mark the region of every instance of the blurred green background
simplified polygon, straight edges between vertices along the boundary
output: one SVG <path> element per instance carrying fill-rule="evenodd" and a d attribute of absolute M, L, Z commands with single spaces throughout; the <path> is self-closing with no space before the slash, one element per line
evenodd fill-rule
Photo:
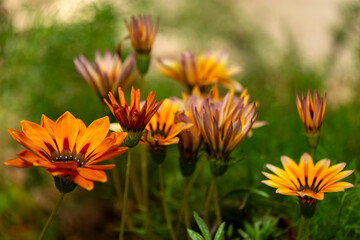
<path fill-rule="evenodd" d="M 138 14 L 149 14 L 160 18 L 160 25 L 153 49 L 153 59 L 160 57 L 179 59 L 181 53 L 188 50 L 198 53 L 209 50 L 228 50 L 231 65 L 241 65 L 245 71 L 234 77 L 248 88 L 253 100 L 259 100 L 259 120 L 267 120 L 268 126 L 255 130 L 252 138 L 244 140 L 232 154 L 233 159 L 237 161 L 226 174 L 218 179 L 220 201 L 224 219 L 228 224 L 227 239 L 289 239 L 299 221 L 299 212 L 296 199 L 275 194 L 275 190 L 260 183 L 266 162 L 280 166 L 280 155 L 287 155 L 298 161 L 301 155 L 308 150 L 303 127 L 298 116 L 295 104 L 295 94 L 317 88 L 321 96 L 328 93 L 328 102 L 319 146 L 315 156 L 316 160 L 329 157 L 333 163 L 347 162 L 347 169 L 359 169 L 360 115 L 359 79 L 360 73 L 360 1 L 305 1 L 297 2 L 279 1 L 271 4 L 267 1 L 204 1 L 178 0 L 170 2 L 162 0 L 148 1 L 78 1 L 52 0 L 20 1 L 0 1 L 0 162 L 15 158 L 18 151 L 22 149 L 7 133 L 6 128 L 19 129 L 22 119 L 39 123 L 42 113 L 54 120 L 67 110 L 88 124 L 103 115 L 102 104 L 92 90 L 77 73 L 72 60 L 81 53 L 93 62 L 95 49 L 99 49 L 101 53 L 108 49 L 113 50 L 118 42 L 127 35 L 123 19 Z M 0 239 L 33 239 L 37 237 L 58 197 L 58 193 L 49 174 L 39 168 L 19 169 L 2 166 L 0 170 Z M 67 196 L 47 234 L 47 239 L 116 239 L 121 207 L 117 203 L 110 176 L 107 184 L 95 184 L 94 190 L 90 192 L 79 188 Z M 317 211 L 310 224 L 311 239 L 360 239 L 360 214 L 358 206 L 360 198 L 358 186 L 360 175 L 356 172 L 345 180 L 355 184 L 355 188 L 339 193 L 325 194 L 325 199 L 318 204 Z M 176 147 L 172 147 L 165 163 L 165 176 L 168 202 L 174 218 L 181 201 L 182 178 L 178 169 L 178 155 Z M 153 231 L 159 239 L 168 239 L 157 188 L 157 175 L 154 164 L 149 162 L 149 178 Z M 179 97 L 185 88 L 173 80 L 162 77 L 153 66 L 146 78 L 146 91 L 157 90 L 157 99 L 173 96 Z M 191 192 L 189 205 L 191 210 L 202 211 L 211 178 L 207 164 Z M 130 200 L 134 221 L 138 226 L 137 238 L 146 238 L 141 224 L 143 220 L 134 202 Z M 123 47 L 126 52 L 131 52 L 131 47 L 129 43 Z"/>

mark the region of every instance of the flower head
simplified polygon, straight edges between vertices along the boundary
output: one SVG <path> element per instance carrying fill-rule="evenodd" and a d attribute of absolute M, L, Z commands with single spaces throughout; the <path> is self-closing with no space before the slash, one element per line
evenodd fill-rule
<path fill-rule="evenodd" d="M 184 93 L 184 99 L 182 103 L 183 109 L 177 112 L 175 116 L 175 123 L 187 123 L 193 125 L 189 128 L 185 129 L 178 134 L 179 140 L 178 147 L 180 155 L 180 167 L 181 171 L 184 176 L 189 176 L 194 172 L 195 168 L 198 158 L 198 153 L 203 141 L 203 139 L 199 127 L 196 123 L 193 113 L 194 107 L 202 111 L 202 106 L 203 98 L 202 98 L 195 94 L 188 96 Z"/>
<path fill-rule="evenodd" d="M 19 152 L 17 158 L 5 162 L 5 165 L 24 168 L 33 166 L 44 167 L 54 177 L 55 183 L 59 191 L 66 193 L 71 191 L 78 185 L 88 190 L 92 190 L 95 181 L 106 182 L 107 178 L 104 170 L 112 169 L 115 165 L 111 164 L 105 165 L 96 165 L 94 164 L 117 156 L 125 152 L 127 148 L 119 147 L 126 136 L 126 133 L 112 133 L 108 134 L 110 124 L 108 117 L 106 117 L 96 120 L 87 127 L 80 119 L 76 119 L 70 112 L 66 112 L 55 121 L 55 122 L 43 115 L 41 121 L 40 125 L 27 121 L 21 121 L 21 125 L 22 131 L 7 129 L 13 139 L 28 149 Z"/>
<path fill-rule="evenodd" d="M 246 100 L 248 95 L 240 97 L 234 96 L 234 91 L 229 91 L 221 102 L 208 96 L 204 101 L 204 104 L 202 114 L 195 108 L 194 112 L 195 120 L 199 128 L 204 139 L 205 149 L 212 159 L 211 162 L 212 171 L 214 175 L 221 175 L 225 173 L 230 159 L 230 154 L 233 150 L 248 134 L 257 118 L 256 105 Z"/>
<path fill-rule="evenodd" d="M 301 96 L 301 100 L 296 93 L 296 104 L 299 115 L 304 126 L 306 131 L 308 144 L 309 144 L 310 148 L 315 149 L 318 145 L 320 134 L 320 129 L 324 116 L 326 107 L 326 103 L 327 97 L 326 92 L 324 99 L 321 99 L 315 88 L 313 100 L 309 89 L 308 88 L 306 99 L 302 92 Z"/>
<path fill-rule="evenodd" d="M 223 85 L 229 88 L 233 88 L 237 91 L 242 91 L 242 86 L 236 81 L 231 79 L 230 77 L 240 72 L 241 68 L 237 66 L 231 67 L 226 66 L 228 59 L 227 53 L 225 51 L 217 52 L 208 52 L 199 56 L 196 58 L 192 52 L 189 51 L 182 54 L 180 62 L 169 60 L 158 59 L 158 68 L 162 74 L 178 81 L 189 89 L 190 93 L 196 85 L 203 92 L 206 86 L 218 83 Z"/>
<path fill-rule="evenodd" d="M 125 89 L 134 81 L 135 75 L 131 73 L 135 65 L 135 54 L 130 54 L 122 64 L 122 62 L 118 55 L 114 54 L 114 55 L 109 51 L 105 51 L 104 57 L 102 57 L 98 50 L 95 53 L 95 63 L 90 62 L 82 55 L 74 59 L 74 63 L 76 68 L 79 73 L 83 78 L 93 89 L 98 95 L 100 99 L 106 98 L 109 92 L 115 94 L 117 89 L 119 86 L 123 89 Z"/>
<path fill-rule="evenodd" d="M 281 160 L 284 170 L 270 164 L 265 165 L 275 174 L 263 172 L 263 174 L 270 180 L 263 180 L 262 182 L 267 185 L 272 187 L 277 188 L 276 192 L 281 194 L 298 196 L 303 216 L 310 218 L 314 213 L 316 204 L 318 200 L 323 200 L 325 192 L 333 192 L 344 191 L 344 189 L 353 187 L 353 185 L 347 182 L 340 182 L 340 180 L 350 175 L 354 171 L 352 170 L 342 171 L 346 164 L 342 163 L 337 164 L 330 167 L 330 159 L 324 159 L 319 161 L 314 165 L 312 157 L 307 153 L 303 153 L 298 166 L 292 159 L 286 156 L 282 156 Z"/>
<path fill-rule="evenodd" d="M 134 16 L 131 17 L 131 21 L 130 23 L 125 20 L 125 23 L 128 30 L 132 45 L 136 52 L 137 63 L 137 67 L 141 74 L 146 74 L 147 70 L 148 71 L 150 59 L 150 53 L 152 48 L 153 42 L 157 32 L 159 24 L 159 20 L 156 21 L 155 25 L 153 25 L 152 19 L 151 15 L 140 15 L 137 20 Z"/>
<path fill-rule="evenodd" d="M 173 144 L 178 143 L 179 140 L 178 135 L 181 131 L 188 128 L 192 126 L 192 123 L 179 122 L 175 123 L 175 113 L 180 109 L 176 101 L 169 99 L 165 99 L 160 108 L 151 119 L 149 123 L 146 127 L 146 131 L 141 139 L 141 144 L 149 146 L 150 150 L 153 152 L 159 152 L 163 151 L 165 146 Z"/>
<path fill-rule="evenodd" d="M 128 135 L 124 142 L 125 145 L 129 147 L 133 147 L 137 145 L 141 138 L 144 130 L 146 126 L 157 111 L 161 105 L 162 101 L 157 102 L 155 98 L 155 92 L 150 92 L 147 98 L 144 103 L 140 106 L 140 89 L 135 90 L 133 86 L 131 92 L 131 96 L 130 107 L 126 102 L 124 94 L 119 86 L 118 93 L 120 102 L 120 106 L 111 92 L 109 94 L 110 104 L 105 98 L 105 102 L 119 123 L 122 131 L 128 133 Z"/>

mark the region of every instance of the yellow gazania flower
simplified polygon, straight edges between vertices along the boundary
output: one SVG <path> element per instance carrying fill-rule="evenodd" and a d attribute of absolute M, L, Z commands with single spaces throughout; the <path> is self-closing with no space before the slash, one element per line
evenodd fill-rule
<path fill-rule="evenodd" d="M 175 116 L 175 123 L 182 123 L 192 124 L 191 127 L 182 131 L 178 134 L 179 140 L 178 147 L 180 155 L 180 167 L 181 171 L 184 176 L 190 176 L 195 169 L 196 163 L 198 159 L 198 152 L 203 140 L 199 127 L 196 123 L 193 113 L 193 109 L 196 108 L 202 111 L 202 103 L 203 99 L 197 95 L 193 94 L 185 97 L 182 104 L 184 109 L 182 111 L 178 111 Z"/>
<path fill-rule="evenodd" d="M 95 164 L 117 156 L 125 152 L 127 148 L 119 147 L 125 138 L 127 133 L 112 133 L 108 134 L 110 122 L 107 116 L 100 119 L 96 120 L 87 127 L 80 119 L 76 119 L 70 112 L 66 112 L 55 121 L 55 122 L 43 115 L 41 121 L 40 125 L 27 121 L 21 121 L 21 125 L 22 131 L 7 129 L 12 138 L 29 150 L 19 151 L 17 158 L 4 162 L 5 165 L 23 168 L 32 166 L 43 167 L 54 177 L 56 186 L 60 192 L 66 193 L 71 191 L 78 185 L 87 190 L 92 190 L 95 181 L 104 182 L 108 181 L 104 170 L 112 169 L 115 165 L 114 164 L 102 165 L 95 165 Z"/>
<path fill-rule="evenodd" d="M 125 138 L 124 144 L 129 147 L 133 147 L 137 145 L 141 137 L 146 126 L 157 111 L 161 105 L 162 101 L 157 102 L 155 98 L 155 92 L 150 92 L 142 107 L 140 105 L 140 89 L 135 90 L 133 86 L 131 92 L 131 96 L 130 107 L 126 102 L 124 94 L 119 86 L 118 93 L 120 102 L 120 106 L 111 92 L 109 94 L 110 104 L 105 98 L 104 100 L 107 105 L 119 123 L 121 127 L 122 131 L 129 133 L 126 139 Z"/>
<path fill-rule="evenodd" d="M 257 113 L 255 113 L 256 105 L 248 102 L 241 98 L 234 96 L 234 91 L 229 91 L 221 102 L 207 97 L 204 101 L 203 111 L 201 115 L 195 107 L 194 112 L 195 120 L 200 130 L 205 142 L 205 149 L 211 157 L 211 163 L 212 173 L 217 176 L 224 174 L 227 168 L 229 162 L 230 154 L 233 150 L 248 134 L 257 117 Z"/>
<path fill-rule="evenodd" d="M 110 51 L 106 51 L 103 58 L 100 54 L 98 50 L 95 53 L 95 63 L 90 62 L 82 55 L 74 59 L 74 63 L 78 72 L 83 78 L 93 89 L 101 99 L 106 98 L 109 92 L 115 94 L 117 89 L 119 86 L 123 89 L 125 89 L 135 80 L 135 76 L 132 72 L 135 65 L 135 54 L 130 54 L 122 64 L 122 62 L 118 55 L 114 54 L 114 56 Z"/>
<path fill-rule="evenodd" d="M 179 140 L 178 135 L 181 131 L 187 129 L 193 125 L 191 123 L 187 123 L 181 122 L 175 123 L 175 114 L 179 109 L 178 104 L 173 100 L 169 99 L 165 99 L 162 105 L 156 113 L 151 119 L 149 123 L 146 127 L 146 131 L 141 139 L 141 144 L 149 146 L 150 150 L 153 152 L 161 152 L 165 146 L 173 144 L 178 143 Z"/>
<path fill-rule="evenodd" d="M 153 42 L 157 32 L 159 24 L 159 20 L 156 21 L 155 25 L 153 25 L 152 19 L 151 15 L 140 15 L 137 20 L 133 15 L 131 18 L 131 23 L 128 23 L 125 19 L 125 23 L 128 30 L 132 45 L 136 52 L 137 68 L 141 74 L 146 74 L 148 70 L 150 62 L 150 53 L 152 48 Z M 121 42 L 118 47 L 120 49 Z"/>
<path fill-rule="evenodd" d="M 180 62 L 177 62 L 173 60 L 167 60 L 159 59 L 157 65 L 159 70 L 162 74 L 178 81 L 189 89 L 189 93 L 196 85 L 203 92 L 206 86 L 218 83 L 223 85 L 228 88 L 233 88 L 237 91 L 241 91 L 243 86 L 229 77 L 240 72 L 241 68 L 237 66 L 233 67 L 226 67 L 228 59 L 227 53 L 223 51 L 219 52 L 208 52 L 196 58 L 192 52 L 189 51 L 182 54 Z"/>
<path fill-rule="evenodd" d="M 333 192 L 344 191 L 344 189 L 353 187 L 353 185 L 347 182 L 338 182 L 342 179 L 353 173 L 353 170 L 342 171 L 346 164 L 342 163 L 337 164 L 330 167 L 330 159 L 324 159 L 319 161 L 314 165 L 312 157 L 307 152 L 302 155 L 298 166 L 291 158 L 282 155 L 281 160 L 284 170 L 270 164 L 265 165 L 275 174 L 273 174 L 262 172 L 269 180 L 262 180 L 263 183 L 271 187 L 277 188 L 276 192 L 281 194 L 298 196 L 300 204 L 302 208 L 302 212 L 305 217 L 311 217 L 314 213 L 316 204 L 318 200 L 323 200 L 325 192 Z"/>

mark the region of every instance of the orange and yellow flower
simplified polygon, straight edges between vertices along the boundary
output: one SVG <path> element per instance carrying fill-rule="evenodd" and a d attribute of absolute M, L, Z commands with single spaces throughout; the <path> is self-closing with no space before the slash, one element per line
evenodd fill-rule
<path fill-rule="evenodd" d="M 314 98 L 312 100 L 311 94 L 308 88 L 306 99 L 302 92 L 300 100 L 298 94 L 296 94 L 296 104 L 299 115 L 304 126 L 306 131 L 306 135 L 308 144 L 312 152 L 314 152 L 319 142 L 320 134 L 320 127 L 321 127 L 325 112 L 327 96 L 326 93 L 324 99 L 321 99 L 315 88 L 314 94 Z"/>
<path fill-rule="evenodd" d="M 123 89 L 125 89 L 133 82 L 135 78 L 135 74 L 133 74 L 133 70 L 135 66 L 135 54 L 130 54 L 122 64 L 122 62 L 118 55 L 114 54 L 114 55 L 109 51 L 105 51 L 104 57 L 102 57 L 98 50 L 95 53 L 95 63 L 90 62 L 82 55 L 74 59 L 74 63 L 78 72 L 97 94 L 101 100 L 107 97 L 109 92 L 115 94 L 117 89 L 119 86 Z"/>
<path fill-rule="evenodd" d="M 165 99 L 162 105 L 156 113 L 151 119 L 149 123 L 146 127 L 146 131 L 141 139 L 141 144 L 148 146 L 152 152 L 161 152 L 165 146 L 173 144 L 178 143 L 179 140 L 178 135 L 181 131 L 187 129 L 193 125 L 191 123 L 179 122 L 175 123 L 175 113 L 180 109 L 176 101 L 169 99 Z"/>
<path fill-rule="evenodd" d="M 325 113 L 327 96 L 326 93 L 324 99 L 320 98 L 320 97 L 315 88 L 313 100 L 309 89 L 308 88 L 306 99 L 302 92 L 301 96 L 301 100 L 296 93 L 296 104 L 299 115 L 307 133 L 319 133 Z"/>
<path fill-rule="evenodd" d="M 141 106 L 140 101 L 140 89 L 135 90 L 133 86 L 131 92 L 131 96 L 130 107 L 126 102 L 124 94 L 119 86 L 118 91 L 120 106 L 111 92 L 109 94 L 110 103 L 104 98 L 105 102 L 119 123 L 122 131 L 129 133 L 125 140 L 124 144 L 129 147 L 133 147 L 137 145 L 141 138 L 143 134 L 144 130 L 146 126 L 150 121 L 153 116 L 157 111 L 161 105 L 163 101 L 157 102 L 155 98 L 155 92 L 150 92 L 145 102 Z"/>
<path fill-rule="evenodd" d="M 146 74 L 148 70 L 150 63 L 150 53 L 152 48 L 153 42 L 157 32 L 159 24 L 159 20 L 156 21 L 155 25 L 153 25 L 152 19 L 151 15 L 140 15 L 137 20 L 134 16 L 131 17 L 131 21 L 129 24 L 125 19 L 125 23 L 128 30 L 132 45 L 136 52 L 136 60 L 138 70 L 142 74 Z M 121 42 L 118 47 L 119 49 L 121 46 Z"/>
<path fill-rule="evenodd" d="M 155 25 L 153 25 L 152 19 L 152 15 L 140 15 L 137 20 L 134 15 L 131 17 L 131 21 L 130 23 L 125 20 L 126 27 L 127 27 L 133 48 L 139 53 L 146 53 L 146 54 L 150 53 L 150 52 L 152 48 L 153 42 L 157 32 L 159 24 L 159 20 L 156 21 Z"/>
<path fill-rule="evenodd" d="M 270 180 L 262 180 L 263 183 L 271 187 L 277 188 L 276 192 L 281 194 L 297 196 L 299 199 L 300 204 L 302 208 L 302 212 L 305 217 L 311 217 L 315 210 L 315 207 L 318 200 L 323 200 L 325 192 L 335 192 L 344 191 L 344 189 L 354 187 L 351 183 L 339 181 L 353 173 L 353 170 L 342 171 L 346 164 L 342 163 L 337 164 L 330 167 L 330 159 L 324 159 L 319 161 L 314 165 L 312 157 L 308 153 L 304 153 L 300 159 L 299 165 L 295 163 L 292 159 L 286 156 L 282 156 L 281 160 L 284 170 L 270 164 L 265 165 L 275 174 L 263 172 L 263 174 Z"/>
<path fill-rule="evenodd" d="M 178 134 L 179 140 L 178 147 L 180 155 L 180 167 L 181 171 L 184 176 L 189 176 L 194 172 L 195 168 L 198 158 L 198 153 L 203 141 L 203 139 L 199 127 L 196 123 L 193 113 L 193 109 L 196 108 L 202 111 L 202 103 L 203 99 L 195 94 L 188 96 L 184 94 L 185 98 L 182 103 L 184 109 L 177 112 L 175 116 L 175 123 L 181 123 L 193 124 L 190 128 L 185 129 Z"/>
<path fill-rule="evenodd" d="M 195 86 L 199 87 L 202 92 L 204 91 L 206 86 L 218 83 L 223 85 L 228 88 L 233 88 L 237 91 L 242 91 L 242 87 L 240 83 L 230 78 L 232 76 L 240 72 L 241 68 L 237 66 L 229 67 L 227 66 L 228 58 L 226 51 L 216 52 L 208 52 L 199 56 L 196 58 L 192 52 L 189 51 L 182 54 L 180 62 L 169 60 L 159 59 L 157 65 L 159 70 L 162 74 L 178 81 L 189 89 L 190 93 Z"/>
<path fill-rule="evenodd" d="M 256 104 L 251 103 L 245 99 L 247 95 L 240 98 L 234 95 L 234 91 L 229 91 L 221 102 L 217 100 L 209 97 L 205 98 L 203 108 L 202 115 L 195 107 L 193 115 L 204 139 L 205 147 L 206 152 L 211 156 L 211 163 L 212 173 L 217 176 L 225 173 L 230 159 L 230 154 L 233 150 L 248 134 L 257 118 L 256 108 Z"/>
<path fill-rule="evenodd" d="M 66 112 L 55 121 L 55 122 L 43 115 L 41 121 L 40 125 L 27 121 L 21 121 L 21 125 L 22 131 L 7 129 L 13 139 L 28 149 L 19 152 L 17 158 L 5 162 L 5 165 L 23 168 L 35 166 L 39 167 L 43 167 L 54 177 L 55 183 L 60 192 L 66 193 L 71 191 L 78 185 L 87 190 L 93 190 L 94 181 L 105 182 L 108 180 L 104 170 L 112 169 L 115 165 L 114 164 L 102 165 L 95 165 L 95 164 L 117 156 L 125 152 L 127 148 L 119 147 L 125 138 L 127 133 L 112 133 L 108 134 L 110 124 L 107 116 L 100 119 L 96 120 L 87 127 L 80 119 L 76 119 L 70 112 Z"/>

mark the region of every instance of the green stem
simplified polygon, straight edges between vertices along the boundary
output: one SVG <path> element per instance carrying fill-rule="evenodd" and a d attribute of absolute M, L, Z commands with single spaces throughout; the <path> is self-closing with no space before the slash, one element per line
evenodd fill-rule
<path fill-rule="evenodd" d="M 221 224 L 222 220 L 221 211 L 219 206 L 217 190 L 216 181 L 216 176 L 212 175 L 214 176 L 212 177 L 214 182 L 214 193 L 213 195 L 214 199 L 215 211 L 218 224 L 219 225 Z"/>
<path fill-rule="evenodd" d="M 190 223 L 188 209 L 188 194 L 189 196 L 187 185 L 188 178 L 186 176 L 184 179 L 184 191 L 183 200 L 183 204 L 184 210 L 183 208 L 184 214 L 184 220 L 186 229 L 190 229 Z"/>
<path fill-rule="evenodd" d="M 65 193 L 61 193 L 60 197 L 57 202 L 56 205 L 52 211 L 51 214 L 48 219 L 44 227 L 43 228 L 41 233 L 38 239 L 38 240 L 42 240 L 43 239 L 46 232 L 49 226 L 57 212 L 61 204 L 64 197 Z"/>
<path fill-rule="evenodd" d="M 141 170 L 141 178 L 142 190 L 143 204 L 143 208 L 145 220 L 145 225 L 147 232 L 151 231 L 150 218 L 149 219 L 148 206 L 148 176 L 147 167 L 146 150 L 144 147 L 140 149 Z"/>
<path fill-rule="evenodd" d="M 194 173 L 191 177 L 189 183 L 187 183 L 188 179 L 186 176 L 186 181 L 184 178 L 184 194 L 185 194 L 186 191 L 187 196 L 184 195 L 183 200 L 179 211 L 178 214 L 176 227 L 176 231 L 178 234 L 180 227 L 181 221 L 183 213 L 185 201 L 186 199 L 186 204 L 187 204 L 186 208 L 188 209 L 188 205 L 187 200 L 188 202 L 188 196 L 191 191 L 193 185 L 199 175 L 202 171 L 205 161 L 200 161 L 199 165 L 196 169 Z"/>
<path fill-rule="evenodd" d="M 207 197 L 205 205 L 204 214 L 204 220 L 207 224 L 208 220 L 208 213 L 211 201 L 211 199 L 213 196 L 214 189 L 215 185 L 215 179 L 213 176 L 211 183 L 209 191 Z"/>
<path fill-rule="evenodd" d="M 120 177 L 117 168 L 117 164 L 116 167 L 112 169 L 111 168 L 112 173 L 112 177 L 115 188 L 116 193 L 121 207 L 122 205 L 123 207 L 123 198 L 121 188 Z M 131 230 L 133 230 L 134 227 L 132 222 L 130 218 L 126 217 L 126 223 L 127 227 Z M 110 159 L 110 162 L 113 164 L 115 164 L 115 160 L 114 159 Z"/>
<path fill-rule="evenodd" d="M 296 239 L 299 240 L 301 239 L 301 237 L 303 229 L 304 222 L 305 218 L 302 216 L 301 215 L 300 225 L 299 223 L 298 231 Z"/>
<path fill-rule="evenodd" d="M 314 161 L 315 148 L 310 148 L 310 153 L 313 160 Z"/>
<path fill-rule="evenodd" d="M 176 236 L 173 230 L 173 228 L 170 219 L 166 203 L 164 187 L 163 175 L 162 170 L 162 165 L 160 164 L 158 164 L 159 179 L 160 189 L 160 194 L 161 196 L 164 213 L 164 215 L 172 240 L 176 240 Z"/>
<path fill-rule="evenodd" d="M 310 218 L 307 218 L 306 221 L 306 240 L 309 240 L 309 226 Z"/>
<path fill-rule="evenodd" d="M 127 152 L 127 162 L 126 169 L 125 184 L 124 195 L 123 199 L 123 203 L 122 212 L 120 229 L 119 240 L 123 240 L 124 238 L 124 233 L 125 221 L 127 213 L 127 202 L 129 186 L 130 171 L 131 163 L 131 148 L 129 148 Z"/>

